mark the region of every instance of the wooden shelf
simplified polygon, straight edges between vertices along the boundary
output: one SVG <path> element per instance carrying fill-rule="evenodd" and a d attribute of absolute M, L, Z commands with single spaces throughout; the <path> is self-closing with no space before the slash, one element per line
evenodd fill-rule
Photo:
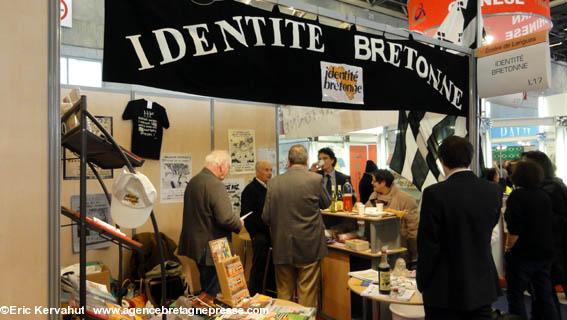
<path fill-rule="evenodd" d="M 382 253 L 381 252 L 373 253 L 372 254 L 371 249 L 368 249 L 363 251 L 359 251 L 353 250 L 349 248 L 345 245 L 337 243 L 332 243 L 327 245 L 330 249 L 338 250 L 349 253 L 350 254 L 358 255 L 364 257 L 373 259 L 374 258 L 378 258 L 382 257 Z M 387 254 L 391 255 L 392 254 L 398 254 L 407 251 L 407 248 L 399 247 L 401 248 L 391 249 L 387 251 Z"/>
<path fill-rule="evenodd" d="M 325 210 L 321 210 L 321 214 L 327 216 L 332 216 L 336 217 L 347 218 L 355 220 L 367 221 L 374 222 L 385 221 L 389 220 L 398 219 L 394 214 L 388 214 L 381 216 L 361 215 L 357 213 L 341 212 L 337 212 L 333 213 Z"/>

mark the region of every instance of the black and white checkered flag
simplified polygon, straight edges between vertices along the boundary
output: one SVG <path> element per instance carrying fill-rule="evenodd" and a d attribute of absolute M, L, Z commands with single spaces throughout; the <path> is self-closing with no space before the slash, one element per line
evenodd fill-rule
<path fill-rule="evenodd" d="M 439 39 L 455 43 L 466 47 L 473 48 L 477 48 L 476 33 L 477 5 L 477 0 L 456 0 L 449 6 L 449 10 L 447 15 L 441 24 L 436 34 L 436 38 Z M 481 21 L 482 24 L 482 17 L 480 17 Z"/>
<path fill-rule="evenodd" d="M 445 138 L 453 135 L 466 136 L 466 118 L 462 117 L 419 111 L 399 111 L 398 130 L 395 148 L 390 164 L 391 169 L 410 181 L 421 191 L 428 186 L 437 182 L 442 174 L 442 168 L 438 158 L 438 150 L 440 145 Z"/>

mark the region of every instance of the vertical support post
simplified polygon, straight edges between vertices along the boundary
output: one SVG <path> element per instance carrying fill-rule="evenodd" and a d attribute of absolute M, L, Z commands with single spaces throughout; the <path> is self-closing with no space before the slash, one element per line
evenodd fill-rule
<path fill-rule="evenodd" d="M 477 91 L 477 63 L 474 52 L 469 57 L 469 111 L 468 118 L 469 126 L 468 130 L 469 140 L 471 143 L 475 152 L 471 166 L 471 170 L 478 175 L 480 174 L 480 139 L 479 134 L 480 130 L 480 106 Z M 483 27 L 482 22 L 481 1 L 477 1 L 476 33 L 476 46 L 479 48 L 482 40 L 482 31 Z"/>
<path fill-rule="evenodd" d="M 215 149 L 215 103 L 214 99 L 211 99 L 210 102 L 210 143 L 211 151 Z"/>
<path fill-rule="evenodd" d="M 61 208 L 60 203 L 60 161 L 61 149 L 60 100 L 60 54 L 59 39 L 60 35 L 59 20 L 60 1 L 56 0 L 49 0 L 48 5 L 48 100 L 48 169 L 49 173 L 48 178 L 48 276 L 48 307 L 53 308 L 60 307 L 60 212 Z M 58 315 L 50 314 L 49 319 L 53 320 L 58 319 Z"/>
<path fill-rule="evenodd" d="M 276 170 L 276 175 L 279 175 L 279 164 L 280 160 L 279 149 L 280 140 L 279 135 L 280 131 L 281 131 L 279 118 L 280 116 L 280 110 L 281 106 L 276 104 L 275 109 L 275 146 L 276 164 L 275 162 Z"/>
<path fill-rule="evenodd" d="M 86 204 L 87 190 L 87 129 L 87 120 L 86 116 L 87 108 L 86 96 L 82 95 L 80 99 L 80 114 L 81 136 L 80 176 L 80 220 L 79 224 L 80 248 L 80 291 L 79 295 L 80 303 L 80 307 L 86 310 L 86 264 L 87 260 L 86 255 L 87 255 L 86 248 L 86 231 L 85 223 L 87 212 Z M 84 319 L 84 315 L 81 315 L 81 319 Z"/>

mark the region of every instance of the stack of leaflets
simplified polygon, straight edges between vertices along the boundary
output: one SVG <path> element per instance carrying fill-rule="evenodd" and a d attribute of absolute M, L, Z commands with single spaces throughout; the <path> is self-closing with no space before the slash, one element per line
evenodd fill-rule
<path fill-rule="evenodd" d="M 348 275 L 351 277 L 359 279 L 365 281 L 369 281 L 374 283 L 378 283 L 378 270 L 369 269 L 367 270 L 349 272 Z"/>

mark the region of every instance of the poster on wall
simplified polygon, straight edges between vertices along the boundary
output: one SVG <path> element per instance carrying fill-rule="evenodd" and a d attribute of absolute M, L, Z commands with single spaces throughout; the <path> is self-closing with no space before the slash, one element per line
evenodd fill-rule
<path fill-rule="evenodd" d="M 247 130 L 228 130 L 229 147 L 229 151 L 231 158 L 231 173 L 236 174 L 241 174 L 254 173 L 255 171 L 256 156 L 255 151 L 255 131 L 249 129 Z"/>
<path fill-rule="evenodd" d="M 110 206 L 105 194 L 90 194 L 86 196 L 87 217 L 95 218 L 95 217 L 113 226 L 113 223 L 110 214 Z M 96 249 L 103 249 L 111 246 L 111 242 L 107 241 L 97 233 L 87 231 L 86 240 L 87 246 L 87 250 Z M 72 227 L 72 240 L 73 252 L 76 253 L 80 252 L 80 248 L 78 227 L 75 223 Z M 80 195 L 75 195 L 71 197 L 71 208 L 76 211 L 79 211 L 80 207 Z"/>
<path fill-rule="evenodd" d="M 64 148 L 63 171 L 65 180 L 76 180 L 80 179 L 80 158 L 72 152 Z M 107 132 L 113 135 L 113 118 L 110 116 L 94 116 Z M 93 165 L 102 179 L 113 179 L 113 169 L 101 169 L 97 166 Z M 87 118 L 87 127 L 89 131 L 98 136 L 104 136 L 97 126 L 93 124 L 91 120 Z M 87 179 L 97 179 L 88 165 L 87 168 Z"/>
<path fill-rule="evenodd" d="M 160 193 L 160 201 L 163 203 L 172 203 L 183 202 L 184 191 L 188 183 L 192 176 L 192 156 L 189 154 L 162 154 L 160 161 L 161 182 Z"/>
<path fill-rule="evenodd" d="M 224 183 L 232 205 L 233 213 L 240 214 L 241 204 L 241 194 L 246 185 L 245 178 L 228 178 L 222 181 Z"/>

